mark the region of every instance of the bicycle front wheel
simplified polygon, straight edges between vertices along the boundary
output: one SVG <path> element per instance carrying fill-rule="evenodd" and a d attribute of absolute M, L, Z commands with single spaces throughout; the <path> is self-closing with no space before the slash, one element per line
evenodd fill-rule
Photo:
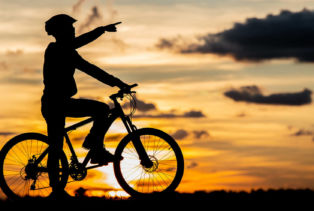
<path fill-rule="evenodd" d="M 116 150 L 115 154 L 117 157 L 122 156 L 123 159 L 114 163 L 114 170 L 116 178 L 123 189 L 132 196 L 136 196 L 154 193 L 169 192 L 174 191 L 179 184 L 182 178 L 184 170 L 184 160 L 180 148 L 173 138 L 164 132 L 153 128 L 143 128 L 127 136 L 121 141 Z M 153 166 L 149 168 L 145 168 L 142 164 L 138 154 L 132 142 L 133 137 L 136 137 L 140 139 L 151 161 L 153 162 Z"/>
<path fill-rule="evenodd" d="M 5 144 L 0 153 L 0 186 L 5 194 L 10 198 L 16 199 L 23 197 L 48 197 L 52 191 L 51 187 L 49 185 L 49 179 L 47 165 L 48 150 L 47 152 L 48 145 L 47 136 L 36 133 L 24 133 L 13 138 Z M 65 154 L 63 153 L 60 158 L 60 174 L 60 184 L 65 188 L 68 178 L 68 163 Z"/>

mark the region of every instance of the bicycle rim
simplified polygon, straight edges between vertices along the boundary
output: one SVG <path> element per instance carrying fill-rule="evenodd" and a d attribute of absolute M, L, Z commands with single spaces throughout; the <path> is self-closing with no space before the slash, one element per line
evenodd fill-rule
<path fill-rule="evenodd" d="M 149 157 L 153 163 L 152 168 L 146 168 L 140 164 L 140 160 L 135 148 L 130 138 L 121 142 L 121 145 L 117 149 L 117 154 L 122 156 L 123 160 L 115 164 L 115 170 L 118 181 L 122 188 L 131 195 L 139 195 L 164 192 L 174 191 L 179 184 L 183 175 L 184 163 L 182 153 L 176 142 L 167 134 L 159 130 L 148 128 L 137 130 L 136 134 L 140 139 Z"/>
<path fill-rule="evenodd" d="M 31 166 L 41 154 L 48 148 L 47 137 L 40 134 L 30 133 L 28 134 L 23 134 L 14 138 L 5 145 L 1 152 L 0 163 L 1 161 L 0 170 L 0 184 L 5 194 L 10 198 L 33 197 L 48 197 L 52 190 L 49 184 L 49 179 L 47 165 L 47 155 L 41 160 L 37 167 Z M 65 170 L 60 170 L 60 179 L 65 187 L 68 176 Z M 60 163 L 60 169 L 67 169 L 67 161 L 65 156 L 63 153 Z"/>

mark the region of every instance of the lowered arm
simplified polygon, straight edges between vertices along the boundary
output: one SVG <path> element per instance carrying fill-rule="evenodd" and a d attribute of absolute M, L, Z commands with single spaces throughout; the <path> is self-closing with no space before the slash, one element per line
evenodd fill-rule
<path fill-rule="evenodd" d="M 119 79 L 109 74 L 103 70 L 96 66 L 90 63 L 85 60 L 78 54 L 77 55 L 77 59 L 76 64 L 77 64 L 76 68 L 77 68 L 94 78 L 110 86 L 117 86 L 120 88 L 122 88 L 128 86 L 128 85 L 123 82 Z"/>

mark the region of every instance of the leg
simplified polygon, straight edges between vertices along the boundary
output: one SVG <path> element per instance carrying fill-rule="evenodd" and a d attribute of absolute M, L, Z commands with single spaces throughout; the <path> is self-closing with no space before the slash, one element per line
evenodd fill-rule
<path fill-rule="evenodd" d="M 54 192 L 61 192 L 64 190 L 58 186 L 59 180 L 59 159 L 62 152 L 63 146 L 64 128 L 65 122 L 65 118 L 63 108 L 64 107 L 63 102 L 52 101 L 47 99 L 42 100 L 42 113 L 45 119 L 47 124 L 48 140 L 50 146 L 48 155 L 48 159 L 47 163 L 49 176 L 50 184 Z"/>
<path fill-rule="evenodd" d="M 63 147 L 64 129 L 65 121 L 65 117 L 61 115 L 57 116 L 53 117 L 55 118 L 49 118 L 47 122 L 48 138 L 49 144 L 50 142 L 50 151 L 49 151 L 47 164 L 49 173 L 50 186 L 52 187 L 53 191 L 53 192 L 60 191 L 61 191 L 58 185 L 59 181 L 59 159 L 62 152 Z"/>
<path fill-rule="evenodd" d="M 92 127 L 83 144 L 83 148 L 84 147 L 92 151 L 91 163 L 96 163 L 100 164 L 105 165 L 109 162 L 113 162 L 116 158 L 111 153 L 104 148 L 103 143 L 104 138 L 105 134 L 109 128 L 110 125 L 106 122 L 109 111 L 109 106 L 103 103 L 97 101 L 84 99 L 71 99 L 66 102 L 65 112 L 66 116 L 75 117 L 79 117 L 90 116 L 94 119 L 94 123 Z"/>
<path fill-rule="evenodd" d="M 107 132 L 108 126 L 106 123 L 107 116 L 109 111 L 109 106 L 101 102 L 85 99 L 71 99 L 67 101 L 65 108 L 65 115 L 71 117 L 80 117 L 91 116 L 94 120 L 94 122 L 89 134 L 88 134 L 87 138 L 93 142 L 92 144 L 94 148 L 98 148 L 98 149 L 103 147 L 103 142 L 105 133 Z"/>

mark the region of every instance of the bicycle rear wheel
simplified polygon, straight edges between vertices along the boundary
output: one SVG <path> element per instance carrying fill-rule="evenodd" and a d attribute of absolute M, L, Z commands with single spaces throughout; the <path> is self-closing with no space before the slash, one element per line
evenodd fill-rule
<path fill-rule="evenodd" d="M 47 151 L 48 145 L 47 136 L 36 133 L 24 133 L 13 138 L 5 144 L 0 153 L 0 186 L 5 194 L 10 198 L 14 199 L 24 197 L 45 197 L 49 196 L 52 190 L 49 184 L 49 179 L 47 165 Z M 60 183 L 65 188 L 68 178 L 68 163 L 65 154 L 63 153 L 60 158 Z M 42 153 L 46 153 L 37 166 L 35 164 Z"/>
<path fill-rule="evenodd" d="M 120 161 L 114 162 L 114 170 L 116 178 L 123 189 L 132 196 L 137 196 L 154 193 L 169 192 L 174 191 L 179 184 L 182 178 L 184 170 L 184 161 L 182 153 L 178 145 L 172 137 L 162 131 L 151 128 L 143 128 L 125 137 L 119 144 L 116 150 L 115 154 L 117 157 L 121 156 L 124 158 Z M 133 137 L 139 137 L 150 159 L 153 163 L 152 168 L 146 168 L 142 165 L 137 152 L 132 142 Z"/>

